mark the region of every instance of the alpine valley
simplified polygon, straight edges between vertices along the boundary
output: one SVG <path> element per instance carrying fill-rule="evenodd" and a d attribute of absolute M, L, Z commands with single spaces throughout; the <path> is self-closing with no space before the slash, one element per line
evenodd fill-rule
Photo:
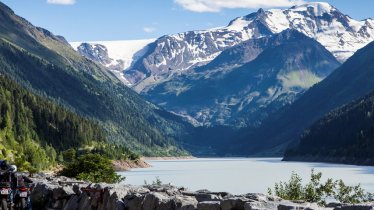
<path fill-rule="evenodd" d="M 323 145 L 347 145 L 357 140 L 355 136 L 361 126 L 354 128 L 343 144 L 336 144 L 337 137 L 327 140 L 315 141 L 311 135 L 327 135 L 325 130 L 321 130 L 326 124 L 329 128 L 342 129 L 335 113 L 346 117 L 349 108 L 350 117 L 364 108 L 353 109 L 356 105 L 346 105 L 350 107 L 327 114 L 332 110 L 365 96 L 374 90 L 371 79 L 374 73 L 371 69 L 373 59 L 370 53 L 370 44 L 374 39 L 374 19 L 358 20 L 353 19 L 328 3 L 320 2 L 312 2 L 285 9 L 260 10 L 256 12 L 230 21 L 227 26 L 205 30 L 191 31 L 170 35 L 166 35 L 156 39 L 125 41 L 76 42 L 71 44 L 80 54 L 105 66 L 127 85 L 146 99 L 162 107 L 166 110 L 184 118 L 195 126 L 194 130 L 179 142 L 186 149 L 196 155 L 243 156 L 253 155 L 270 156 L 282 156 L 289 147 L 285 160 L 330 160 L 320 157 L 337 148 L 333 146 L 318 154 L 312 149 Z M 356 160 L 355 152 L 349 152 L 350 156 L 337 162 L 349 162 L 359 164 L 367 164 L 373 161 Z M 367 96 L 362 99 L 370 103 L 371 98 Z M 313 145 L 308 151 L 304 145 Z M 339 160 L 334 155 L 330 161 Z M 334 119 L 331 123 L 323 119 Z M 299 146 L 300 136 L 304 133 Z"/>
<path fill-rule="evenodd" d="M 0 2 L 0 97 L 6 101 L 0 101 L 0 142 L 7 142 L 0 149 L 0 155 L 14 159 L 27 156 L 27 150 L 21 145 L 25 142 L 41 149 L 40 153 L 44 162 L 54 162 L 46 157 L 50 154 L 57 156 L 72 147 L 80 151 L 97 151 L 113 158 L 123 157 L 136 159 L 138 154 L 145 156 L 184 156 L 189 155 L 230 156 L 282 156 L 286 153 L 285 160 L 325 161 L 373 165 L 372 149 L 368 149 L 367 156 L 359 156 L 356 148 L 372 144 L 372 137 L 374 77 L 373 63 L 374 19 L 355 20 L 327 3 L 314 2 L 295 6 L 288 9 L 260 9 L 254 13 L 231 20 L 227 26 L 205 30 L 184 32 L 152 39 L 134 40 L 75 42 L 71 43 L 47 30 L 36 26 L 16 14 L 4 4 Z M 344 139 L 339 134 L 339 129 L 345 129 Z M 346 126 L 354 121 L 356 126 Z M 21 110 L 19 117 L 14 110 Z M 19 157 L 14 154 L 16 150 L 20 153 Z M 64 121 L 69 125 L 60 125 Z"/>

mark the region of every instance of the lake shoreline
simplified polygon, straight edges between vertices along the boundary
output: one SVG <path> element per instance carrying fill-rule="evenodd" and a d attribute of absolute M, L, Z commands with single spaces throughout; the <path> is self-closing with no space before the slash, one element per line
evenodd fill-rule
<path fill-rule="evenodd" d="M 295 162 L 316 163 L 322 163 L 335 164 L 357 166 L 374 166 L 374 159 L 363 159 L 344 157 L 331 157 L 311 156 L 285 156 L 287 157 L 283 157 L 282 161 L 289 162 Z"/>
<path fill-rule="evenodd" d="M 112 163 L 114 168 L 116 172 L 126 171 L 137 168 L 148 168 L 153 167 L 142 158 L 138 160 L 113 160 Z"/>
<path fill-rule="evenodd" d="M 146 161 L 164 160 L 187 160 L 196 159 L 199 157 L 191 156 L 176 156 L 168 157 L 164 157 L 160 156 L 162 157 L 142 157 L 143 160 Z"/>

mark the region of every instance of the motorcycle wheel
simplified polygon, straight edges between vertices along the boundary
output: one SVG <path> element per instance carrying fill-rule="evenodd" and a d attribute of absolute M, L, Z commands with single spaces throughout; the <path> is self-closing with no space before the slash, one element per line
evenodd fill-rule
<path fill-rule="evenodd" d="M 28 204 L 26 198 L 21 198 L 20 202 L 20 206 L 21 208 L 19 209 L 23 210 L 27 210 L 28 208 Z"/>
<path fill-rule="evenodd" d="M 5 199 L 1 199 L 1 210 L 8 210 L 8 204 L 7 199 L 3 198 Z"/>

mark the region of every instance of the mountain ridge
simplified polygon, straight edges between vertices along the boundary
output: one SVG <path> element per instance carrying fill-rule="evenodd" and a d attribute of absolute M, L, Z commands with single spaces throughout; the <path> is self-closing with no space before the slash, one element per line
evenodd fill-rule
<path fill-rule="evenodd" d="M 162 36 L 153 43 L 154 48 L 145 56 L 137 60 L 131 68 L 124 72 L 127 79 L 136 91 L 141 92 L 148 83 L 152 84 L 156 84 L 166 78 L 173 74 L 177 74 L 194 67 L 204 65 L 212 60 L 224 50 L 249 39 L 258 38 L 265 36 L 269 36 L 287 29 L 295 29 L 318 41 L 337 57 L 338 60 L 343 61 L 353 54 L 356 50 L 364 46 L 370 41 L 374 41 L 374 21 L 369 19 L 361 21 L 357 21 L 346 15 L 342 14 L 339 10 L 327 3 L 320 2 L 316 3 L 310 3 L 292 7 L 288 9 L 272 9 L 266 10 L 260 9 L 254 13 L 234 19 L 227 26 L 204 30 L 191 31 L 170 35 Z"/>
<path fill-rule="evenodd" d="M 260 47 L 245 48 L 250 46 L 243 44 L 250 40 L 255 40 L 263 38 L 276 36 L 287 30 L 295 30 L 320 43 L 341 62 L 367 43 L 374 40 L 374 21 L 369 19 L 357 21 L 342 13 L 336 8 L 327 3 L 319 2 L 313 2 L 284 9 L 272 9 L 266 10 L 260 9 L 256 12 L 231 20 L 227 26 L 204 30 L 191 31 L 162 36 L 142 49 L 142 55 L 133 61 L 133 65 L 124 71 L 121 77 L 125 79 L 127 85 L 137 92 L 166 109 L 184 117 L 196 125 L 211 125 L 218 124 L 222 125 L 230 121 L 229 117 L 232 109 L 225 105 L 221 106 L 220 111 L 208 108 L 194 106 L 190 108 L 180 107 L 181 108 L 172 107 L 176 100 L 167 99 L 168 91 L 159 90 L 176 88 L 174 91 L 178 96 L 188 92 L 190 88 L 198 85 L 198 77 L 203 77 L 203 70 L 209 70 L 209 78 L 222 76 L 225 72 L 233 70 L 258 55 Z M 298 84 L 304 87 L 308 87 L 324 78 L 318 78 L 304 70 L 306 76 L 315 82 L 299 80 Z M 300 78 L 303 72 L 278 78 L 285 81 L 292 77 Z M 220 98 L 217 103 L 233 104 L 229 100 L 225 101 Z M 243 126 L 249 125 L 245 119 L 237 123 Z M 191 83 L 181 85 L 183 78 Z M 155 89 L 167 94 L 161 96 Z M 265 112 L 263 118 L 269 114 Z M 242 61 L 237 57 L 243 57 Z M 259 107 L 265 103 L 259 103 Z M 198 71 L 201 75 L 197 76 Z"/>
<path fill-rule="evenodd" d="M 23 18 L 18 16 L 7 6 L 0 4 L 0 67 L 0 72 L 6 75 L 28 89 L 40 95 L 45 96 L 86 117 L 97 120 L 107 133 L 110 140 L 117 143 L 121 143 L 127 147 L 147 155 L 167 155 L 185 153 L 177 144 L 176 140 L 183 134 L 189 125 L 175 116 L 171 116 L 164 110 L 146 101 L 123 84 L 117 77 L 102 66 L 78 54 L 61 38 L 44 29 L 37 28 Z"/>
<path fill-rule="evenodd" d="M 329 75 L 340 64 L 324 47 L 314 40 L 295 30 L 286 30 L 273 36 L 249 40 L 226 50 L 209 64 L 189 71 L 187 76 L 183 75 L 177 76 L 148 90 L 143 95 L 154 103 L 161 104 L 165 109 L 190 116 L 205 126 L 224 125 L 231 125 L 235 127 L 257 126 L 269 114 L 287 104 L 291 103 L 301 94 L 312 85 Z"/>

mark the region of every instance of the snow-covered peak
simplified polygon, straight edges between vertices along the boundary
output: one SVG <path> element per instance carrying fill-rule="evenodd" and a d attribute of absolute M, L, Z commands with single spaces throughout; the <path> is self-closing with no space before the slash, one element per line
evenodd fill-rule
<path fill-rule="evenodd" d="M 124 63 L 124 69 L 125 69 L 129 68 L 134 60 L 138 57 L 142 56 L 144 51 L 143 49 L 149 44 L 155 41 L 157 39 L 146 39 L 142 40 L 131 40 L 109 41 L 95 41 L 87 42 L 87 43 L 92 45 L 98 47 L 104 46 L 108 52 L 108 56 L 115 62 L 119 60 L 123 61 Z M 76 51 L 80 45 L 85 42 L 70 42 L 71 45 Z"/>
<path fill-rule="evenodd" d="M 238 17 L 240 18 L 237 18 L 230 23 L 226 28 L 227 30 L 238 31 L 242 31 L 245 27 L 249 27 L 247 26 L 253 21 L 251 20 L 247 20 L 247 19 L 243 17 Z"/>
<path fill-rule="evenodd" d="M 343 14 L 337 9 L 328 3 L 322 2 L 312 2 L 295 6 L 288 9 L 272 9 L 265 11 L 261 9 L 254 13 L 234 19 L 225 29 L 231 31 L 241 32 L 246 35 L 245 37 L 256 38 L 250 34 L 254 32 L 253 27 L 257 25 L 257 30 L 262 28 L 263 34 L 268 30 L 273 34 L 282 32 L 287 29 L 294 29 L 299 31 L 310 37 L 315 39 L 327 48 L 339 60 L 343 62 L 351 56 L 354 52 L 363 47 L 370 42 L 374 40 L 374 21 L 370 19 L 360 21 L 352 19 L 347 15 Z"/>
<path fill-rule="evenodd" d="M 157 39 L 145 39 L 143 40 L 131 40 L 109 41 L 102 41 L 80 42 L 71 42 L 70 45 L 77 51 L 84 56 L 100 63 L 105 66 L 115 74 L 119 79 L 123 81 L 126 85 L 131 86 L 131 84 L 124 76 L 123 71 L 127 69 L 135 62 L 146 53 L 148 49 L 147 46 L 151 43 Z"/>
<path fill-rule="evenodd" d="M 172 35 L 166 35 L 154 40 L 107 42 L 93 42 L 102 45 L 106 47 L 109 56 L 115 63 L 108 65 L 118 67 L 118 61 L 122 61 L 125 70 L 125 77 L 134 85 L 143 88 L 170 78 L 175 74 L 179 74 L 199 66 L 207 64 L 219 55 L 223 51 L 245 41 L 252 39 L 257 39 L 263 37 L 269 37 L 288 29 L 296 30 L 311 38 L 315 39 L 331 52 L 339 61 L 343 62 L 359 49 L 363 47 L 374 40 L 374 22 L 372 19 L 360 20 L 355 20 L 344 14 L 334 7 L 327 3 L 321 2 L 312 2 L 285 9 L 274 9 L 266 10 L 260 9 L 256 12 L 232 20 L 227 26 L 210 29 L 184 32 Z M 90 52 L 105 52 L 105 50 L 97 46 Z M 144 48 L 150 41 L 154 43 L 152 48 Z M 141 84 L 144 80 L 145 85 Z"/>
<path fill-rule="evenodd" d="M 295 12 L 299 11 L 300 12 L 308 11 L 312 11 L 315 16 L 323 16 L 323 14 L 328 13 L 332 13 L 330 12 L 336 10 L 334 7 L 329 4 L 325 2 L 310 2 L 308 3 L 292 7 L 293 8 L 289 9 Z"/>

